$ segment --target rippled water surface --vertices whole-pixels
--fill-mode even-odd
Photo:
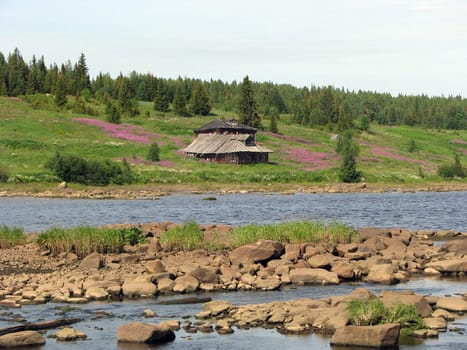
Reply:
[[[125,323],[139,321],[156,323],[167,319],[181,320],[186,317],[194,321],[194,315],[201,311],[202,304],[174,305],[162,305],[161,301],[179,297],[159,297],[161,298],[139,300],[127,302],[93,303],[82,305],[73,305],[76,309],[67,313],[66,317],[81,317],[83,321],[72,326],[86,333],[90,339],[83,341],[60,343],[53,339],[47,339],[47,344],[40,348],[44,350],[59,349],[83,349],[83,348],[108,350],[112,349],[153,349],[149,346],[135,346],[116,344],[116,328]],[[272,329],[261,329],[239,330],[235,328],[235,333],[231,335],[205,334],[201,333],[189,334],[182,330],[178,331],[174,342],[152,348],[155,349],[223,349],[227,350],[246,349],[268,350],[277,349],[331,349],[328,338],[316,334],[301,336],[285,336]],[[343,284],[336,286],[309,286],[270,292],[238,292],[206,294],[202,296],[210,296],[215,300],[226,300],[237,305],[295,299],[306,297],[317,299],[330,296],[348,294],[357,285],[351,284]],[[377,293],[385,289],[398,290],[410,289],[422,295],[430,294],[440,296],[446,293],[454,294],[465,292],[465,280],[457,279],[448,280],[430,279],[418,279],[402,284],[391,286],[358,284]],[[451,349],[464,349],[467,342],[467,335],[455,332],[441,333],[439,340],[426,340],[423,344],[415,346],[402,345],[401,349],[411,350],[432,349],[446,350]],[[41,319],[53,319],[64,316],[57,315],[58,309],[67,305],[50,303],[45,305],[27,306],[12,311],[18,316],[22,316],[31,322]],[[145,319],[141,316],[143,311],[148,308],[156,312],[158,317],[151,319]],[[467,328],[467,318],[463,317],[455,322],[458,327]],[[110,312],[113,316],[100,318],[96,315]],[[0,327],[8,326],[13,324],[0,320]],[[47,334],[53,334],[56,330],[50,330]]]
[[[382,227],[406,227],[412,229],[451,229],[467,231],[467,192],[436,193],[328,194],[299,194],[291,195],[269,194],[241,194],[215,195],[216,201],[204,201],[205,195],[171,195],[155,200],[80,200],[24,198],[0,198],[0,225],[19,226],[28,231],[42,231],[54,226],[98,225],[125,222],[129,223],[163,221],[182,222],[194,220],[200,223],[222,223],[232,225],[241,225],[253,223],[271,223],[302,219],[342,222],[357,227],[369,226]],[[191,318],[202,309],[200,304],[180,305],[163,305],[159,303],[163,298],[117,303],[92,303],[76,306],[77,310],[68,313],[67,317],[80,317],[84,321],[73,326],[87,333],[89,340],[61,344],[53,339],[47,339],[47,344],[39,349],[152,349],[147,346],[124,346],[116,343],[116,330],[119,325],[135,321],[159,322],[166,319],[181,319],[185,316]],[[187,334],[182,330],[177,332],[175,342],[160,346],[156,349],[253,349],[257,350],[288,349],[330,349],[329,339],[318,335],[296,336],[284,336],[273,330],[258,329],[236,330],[233,335],[202,334]],[[303,297],[320,298],[349,293],[356,285],[343,284],[336,286],[315,286],[286,289],[272,292],[239,292],[212,294],[211,298],[226,300],[235,305],[294,299]],[[419,279],[395,286],[363,285],[376,292],[386,289],[411,289],[420,294],[444,295],[467,292],[466,280]],[[56,306],[62,306],[50,303],[45,305],[27,306],[12,310],[13,315],[5,314],[5,310],[0,309],[0,328],[18,324],[7,320],[15,316],[23,317],[29,321],[48,320],[58,318]],[[419,350],[424,349],[448,350],[467,349],[467,333],[448,332],[440,334],[439,340],[426,340],[420,345],[412,346],[402,345],[401,349]],[[151,321],[140,316],[145,308],[153,309],[159,316]],[[96,318],[96,311],[112,312],[112,317]],[[467,318],[460,318],[455,325],[467,329]]]
[[[380,227],[406,227],[412,229],[451,229],[467,231],[467,192],[431,192],[426,193],[391,193],[307,194],[284,195],[278,194],[238,194],[216,195],[217,200],[211,201],[203,200],[207,195],[172,195],[163,197],[158,200],[81,200],[25,198],[0,198],[0,224],[24,227],[26,231],[41,231],[54,226],[73,227],[81,224],[90,225],[98,225],[123,222],[132,223],[140,222],[169,221],[181,223],[191,219],[203,224],[214,223],[222,223],[232,225],[239,225],[255,223],[270,223],[303,219],[342,222],[357,227],[369,226]]]

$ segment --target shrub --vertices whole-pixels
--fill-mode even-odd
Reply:
[[[419,149],[417,145],[413,139],[410,139],[410,140],[407,147],[407,151],[411,153],[418,151],[418,149]]]
[[[0,226],[0,249],[7,248],[17,245],[26,243],[26,237],[22,228],[14,227],[10,228],[5,225],[1,225],[3,226]]]
[[[63,155],[56,153],[54,157],[48,160],[46,164],[47,168],[52,170],[63,181],[80,183],[88,185],[107,185],[111,183],[119,184],[130,183],[135,180],[130,167],[126,161],[121,164],[108,160],[90,160],[74,155]]]
[[[350,318],[350,322],[354,325],[363,326],[391,323],[399,323],[401,326],[401,335],[410,335],[415,330],[424,328],[423,318],[418,314],[414,305],[410,304],[405,304],[399,303],[392,307],[388,307],[380,300],[375,298],[363,301],[361,300],[352,300],[347,306],[346,310]]]
[[[438,170],[438,174],[442,177],[446,179],[447,178],[451,178],[456,177],[465,178],[467,174],[467,172],[464,168],[460,162],[460,158],[458,154],[457,153],[454,157],[454,162],[451,164],[445,164],[439,167]]]
[[[8,169],[2,167],[1,169],[0,167],[0,183],[4,183],[8,182],[8,180],[10,176]]]
[[[147,155],[147,159],[151,161],[160,161],[160,149],[157,143],[155,142],[154,142],[150,145],[149,150]]]

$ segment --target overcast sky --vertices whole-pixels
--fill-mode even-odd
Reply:
[[[461,95],[467,98],[467,0],[168,0],[40,0],[0,0],[0,51],[6,55],[17,47],[28,62],[34,54],[45,57],[46,63],[71,61],[76,62],[81,52],[85,54],[92,77],[101,72],[108,72],[114,77],[120,73],[127,74],[133,70],[168,78],[183,77],[240,81],[247,73],[252,80],[292,84],[296,86],[325,85],[398,94]]]

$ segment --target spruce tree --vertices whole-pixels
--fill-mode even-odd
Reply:
[[[271,117],[270,124],[270,131],[273,133],[279,133],[277,122],[277,114],[275,113],[273,113]]]
[[[167,88],[165,84],[162,80],[163,79],[158,79],[156,86],[156,90],[154,96],[154,107],[156,111],[163,112],[167,112],[169,109],[169,100]]]
[[[194,82],[190,100],[190,110],[193,114],[200,115],[208,115],[211,109],[207,92],[200,81],[196,80]]]
[[[344,182],[348,183],[352,183],[359,182],[361,177],[360,172],[357,171],[356,166],[356,158],[359,152],[358,145],[352,141],[352,136],[350,132],[346,132],[342,134],[339,134],[337,146],[336,151],[340,154],[341,158],[341,164],[339,170],[339,179]]]
[[[243,82],[240,87],[240,96],[238,104],[238,108],[240,123],[249,126],[256,128],[261,128],[261,119],[257,111],[257,108],[254,96],[252,84],[247,75],[243,80]]]
[[[174,112],[176,115],[183,116],[188,116],[189,114],[187,110],[186,103],[186,99],[183,93],[183,88],[181,79],[180,78],[177,82],[175,93],[173,101],[173,106]]]
[[[55,90],[55,102],[58,107],[62,107],[66,105],[67,101],[66,92],[65,81],[62,75],[59,75],[59,76],[56,83]]]
[[[75,95],[79,95],[83,89],[90,89],[90,81],[88,73],[88,68],[86,62],[85,56],[82,52],[76,65],[75,64],[74,70],[74,74],[75,82],[74,80],[75,90]]]

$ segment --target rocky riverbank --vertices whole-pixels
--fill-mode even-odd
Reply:
[[[200,250],[185,252],[164,251],[158,240],[175,223],[153,223],[138,226],[148,243],[125,247],[122,254],[91,254],[85,257],[79,257],[73,253],[64,253],[54,257],[47,251],[42,251],[33,243],[0,250],[0,307],[19,308],[24,305],[58,302],[74,304],[100,300],[121,300],[170,294],[246,290],[276,290],[288,285],[322,284],[336,284],[361,280],[372,283],[393,284],[418,276],[446,276],[464,278],[467,271],[467,233],[452,231],[411,231],[400,229],[385,229],[365,228],[360,230],[360,242],[347,244],[323,243],[285,244],[274,241],[261,241],[231,250],[217,251]],[[452,299],[416,295],[412,292],[398,293],[384,292],[377,296],[365,290],[355,290],[351,295],[317,300],[308,299],[237,307],[226,303],[208,303],[197,317],[204,320],[197,325],[185,324],[187,330],[202,326],[219,329],[228,333],[233,325],[239,328],[258,327],[276,327],[280,332],[301,334],[313,331],[332,333],[349,323],[349,317],[342,311],[347,301],[353,298],[379,298],[389,305],[397,300],[414,304],[430,330],[419,336],[435,335],[434,331],[446,328],[448,321],[467,311],[467,294]],[[202,226],[205,237],[221,233],[227,235],[231,227],[220,225]],[[443,245],[433,244],[434,240],[447,240]]]
[[[395,192],[438,192],[467,191],[467,182],[453,182],[451,183],[416,184],[399,184],[395,185],[364,183],[352,184],[341,183],[308,185],[298,184],[276,184],[272,185],[252,184],[240,185],[206,184],[201,187],[192,185],[177,184],[171,185],[143,185],[94,187],[93,186],[83,187],[70,186],[65,183],[53,186],[43,185],[39,187],[29,184],[0,188],[0,197],[25,197],[91,199],[153,199],[173,193],[217,193],[221,194],[234,193],[249,193],[253,192],[266,193],[342,193],[359,192],[372,193]]]

